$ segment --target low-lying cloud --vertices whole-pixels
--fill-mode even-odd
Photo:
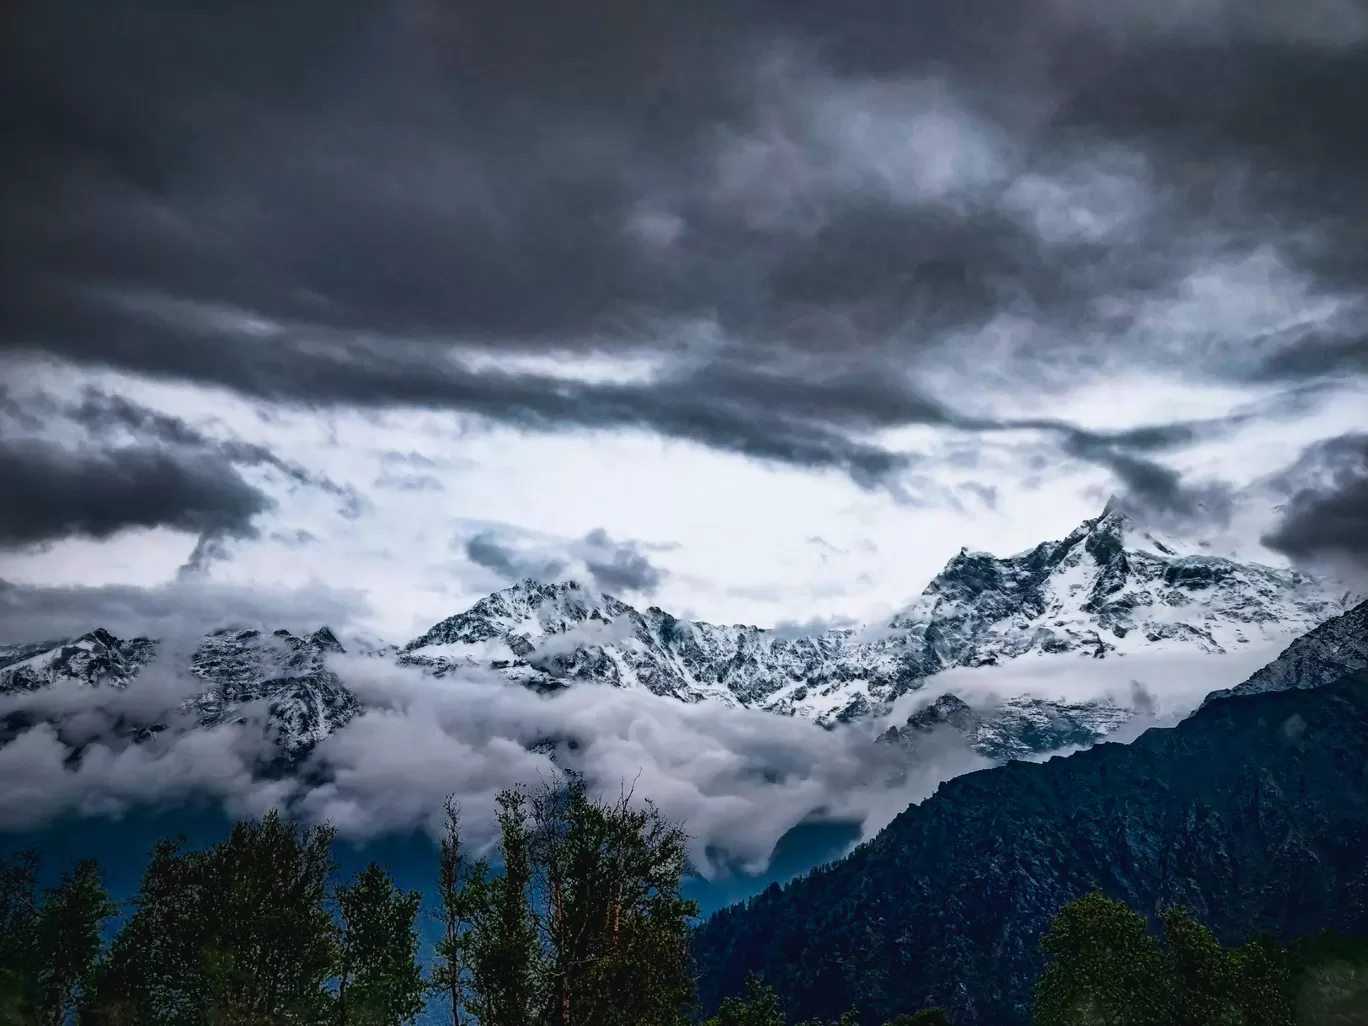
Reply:
[[[700,871],[717,874],[725,864],[758,871],[787,830],[814,817],[860,822],[869,834],[945,779],[988,764],[956,737],[932,735],[915,752],[873,743],[872,733],[854,728],[827,731],[809,722],[709,703],[687,704],[641,691],[583,685],[546,697],[473,672],[435,680],[373,660],[354,656],[334,664],[368,708],[314,749],[301,773],[286,780],[268,778],[257,770],[266,739],[261,722],[196,729],[175,715],[186,689],[164,680],[139,699],[140,679],[126,690],[91,688],[7,698],[0,714],[23,708],[46,719],[0,748],[0,766],[8,785],[0,801],[0,829],[29,829],[67,814],[111,814],[130,808],[207,799],[222,803],[231,814],[258,813],[275,804],[308,821],[332,821],[343,837],[360,839],[438,826],[442,802],[451,793],[460,801],[473,843],[492,842],[494,795],[505,786],[538,784],[568,770],[582,774],[592,787],[614,794],[624,786],[654,801],[689,831]],[[90,723],[157,714],[159,703],[170,726],[148,742],[88,737]],[[85,725],[78,758],[73,758],[72,734],[78,717]]]

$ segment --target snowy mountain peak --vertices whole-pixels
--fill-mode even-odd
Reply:
[[[1182,545],[1140,529],[1124,511],[1114,508],[1085,522],[1064,538],[1006,558],[964,550],[953,558],[916,601],[894,619],[893,626],[923,635],[944,665],[980,665],[1033,652],[1083,652],[1100,658],[1135,645],[1177,645],[1219,654],[1269,631],[1290,635],[1308,630],[1339,609],[1314,579],[1300,573],[1215,556],[1184,554]]]
[[[324,627],[303,639],[282,628],[268,634],[255,628],[227,627],[210,632],[190,655],[189,672],[204,682],[204,691],[187,704],[205,725],[239,717],[247,706],[261,706],[281,745],[287,752],[303,751],[359,712],[359,703],[325,664],[326,655],[345,651],[331,630]],[[156,659],[162,643],[148,638],[121,639],[100,628],[68,641],[0,648],[0,694],[34,690],[61,682],[93,686],[126,687],[141,670]]]
[[[1103,737],[1130,714],[1128,707],[1104,700],[1070,704],[1047,696],[1011,698],[990,708],[949,695],[899,725],[904,697],[938,674],[1033,660],[1028,673],[1038,680],[1053,660],[1108,660],[1136,653],[1222,655],[1254,642],[1284,645],[1344,609],[1309,576],[1215,556],[1146,531],[1115,503],[1062,538],[1005,558],[962,548],[907,608],[874,629],[833,630],[800,636],[748,626],[682,620],[655,606],[644,611],[575,582],[542,583],[526,578],[439,622],[402,647],[360,645],[360,652],[440,675],[467,671],[544,691],[584,685],[639,689],[688,702],[710,700],[811,719],[823,725],[884,718],[903,740],[913,740],[928,725],[947,724],[968,734],[978,750],[1000,757]],[[193,653],[190,669],[206,686],[193,704],[204,723],[244,715],[248,708],[265,709],[287,751],[301,752],[360,712],[358,701],[326,664],[343,647],[326,626],[306,636],[239,627],[214,630]],[[40,687],[63,678],[122,686],[156,655],[155,641],[122,641],[102,630],[68,642],[0,648],[0,691]]]
[[[1234,688],[1217,691],[1207,696],[1203,704],[1230,696],[1254,694],[1275,690],[1312,688],[1331,683],[1353,672],[1368,668],[1368,599],[1296,639],[1274,660]]]
[[[124,687],[141,669],[155,658],[157,643],[147,638],[120,640],[102,627],[68,641],[46,642],[29,645],[0,647],[0,692],[31,690],[65,680],[73,681],[92,686]]]
[[[591,591],[572,581],[544,584],[525,578],[513,586],[488,595],[466,611],[439,622],[422,635],[404,646],[404,652],[438,645],[477,644],[499,637],[518,635],[527,638],[562,632],[590,621],[609,623],[631,609],[615,598]]]
[[[401,661],[440,675],[464,669],[487,671],[538,689],[559,688],[576,682],[640,688],[690,701],[711,698],[834,724],[879,714],[932,675],[951,668],[1000,665],[1022,657],[1108,658],[1143,649],[1222,655],[1250,642],[1287,640],[1340,610],[1311,579],[1295,572],[1189,552],[1196,548],[1148,532],[1115,503],[1062,538],[1006,558],[962,548],[911,605],[877,629],[830,631],[799,638],[747,626],[727,626],[680,620],[655,606],[641,613],[619,600],[569,583],[520,582],[439,623],[403,648]],[[1049,715],[1074,715],[1061,707]]]

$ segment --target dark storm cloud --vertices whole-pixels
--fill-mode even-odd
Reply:
[[[841,470],[867,485],[894,477],[909,464],[870,435],[903,424],[1000,427],[957,415],[954,396],[930,395],[919,372],[1004,315],[1035,326],[1013,373],[1023,390],[1069,366],[1152,360],[1098,303],[1173,292],[1212,250],[1279,243],[1282,258],[1329,291],[1362,288],[1368,144],[1357,97],[1368,93],[1368,66],[1358,5],[1342,0],[1298,4],[1004,0],[910,5],[864,0],[849,5],[595,0],[566,9],[533,0],[477,5],[428,0],[332,4],[324,21],[305,3],[23,0],[10,11],[0,79],[0,126],[13,143],[0,194],[0,227],[5,233],[0,344],[171,379],[210,383],[277,400],[363,405],[414,404],[464,410],[535,429],[639,427],[754,457]],[[1231,336],[1196,372],[1295,379],[1363,368],[1361,334],[1349,320],[1246,360],[1247,339]],[[475,355],[652,356],[659,369],[649,380],[587,382],[460,361]],[[1174,509],[1189,499],[1133,446],[1071,446]]]
[[[1264,540],[1267,545],[1297,559],[1330,560],[1346,557],[1368,566],[1368,434],[1349,434],[1312,446],[1299,460],[1301,473],[1310,472],[1311,481],[1296,489],[1283,508],[1280,523]]]
[[[100,451],[73,452],[58,445],[36,441],[0,444],[0,477],[6,484],[0,503],[0,546],[26,545],[76,535],[102,539],[127,528],[171,527],[194,532],[250,534],[252,518],[270,507],[272,502],[228,464],[208,457],[159,448],[130,446]]]
[[[350,502],[361,501],[348,490],[277,457],[267,447],[214,436],[178,417],[147,408],[127,398],[87,386],[72,400],[38,389],[14,389],[0,385],[0,469],[7,486],[0,498],[0,545],[21,546],[75,536],[102,538],[131,527],[171,527],[201,534],[185,571],[202,570],[224,553],[225,538],[255,534],[252,518],[275,505],[261,488],[244,480],[239,467],[271,468],[293,484],[316,487]]]
[[[1116,496],[1117,503],[1129,512],[1153,520],[1166,520],[1174,523],[1228,520],[1233,504],[1232,490],[1219,483],[1190,484],[1174,469],[1129,451],[1107,437],[1072,431],[1065,436],[1064,451],[1109,469],[1124,490]],[[1198,433],[1191,426],[1175,425],[1170,432],[1148,433],[1143,439],[1159,448],[1177,438],[1191,438]]]

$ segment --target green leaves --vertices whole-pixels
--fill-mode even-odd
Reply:
[[[420,902],[419,892],[405,892],[395,887],[389,873],[372,861],[349,883],[338,887],[336,898],[341,926],[338,947],[337,1026],[390,1026],[412,1020],[423,1009],[426,986],[417,960],[418,940],[415,924]]]
[[[1159,913],[1165,940],[1161,947],[1143,919],[1123,904],[1096,892],[1062,907],[1040,946],[1052,958],[1036,987],[1034,1018],[1036,1026],[1275,1026],[1292,1026],[1291,1010],[1286,996],[1287,974],[1277,953],[1261,942],[1252,942],[1237,950],[1225,951],[1210,932],[1184,909],[1173,907]]]
[[[103,946],[100,928],[118,910],[105,890],[98,865],[92,860],[82,860],[62,875],[57,885],[37,895],[38,858],[33,853],[23,853],[0,862],[0,1022],[8,1026],[58,1026],[68,1021],[91,982]]]
[[[488,860],[472,859],[466,854],[462,840],[459,806],[448,797],[444,832],[439,841],[438,894],[439,910],[435,915],[442,927],[442,935],[437,944],[435,964],[429,980],[429,993],[443,998],[449,1003],[453,1026],[461,1026],[465,1010],[470,1000],[470,989],[474,960],[475,925],[477,917],[488,905],[490,895]]]
[[[636,807],[626,793],[611,805],[591,797],[580,782],[546,787],[531,797],[516,789],[499,795],[500,851],[504,873],[488,880],[480,862],[460,870],[458,821],[450,809],[441,870],[447,931],[440,970],[446,988],[458,982],[461,994],[452,993],[455,1023],[466,1009],[485,1026],[679,1026],[694,997],[687,939],[697,908],[679,894],[688,854],[685,835],[648,803]]]
[[[510,790],[499,794],[497,801],[504,873],[490,881],[485,906],[477,913],[471,947],[472,979],[472,1010],[482,1026],[530,1026],[536,1006],[539,956],[537,920],[532,911],[531,887],[533,878],[525,794]]]
[[[706,1022],[703,1026],[787,1026],[787,1017],[783,1014],[779,995],[757,975],[747,976],[745,985],[746,991],[744,998],[732,997],[724,1000],[716,1016]]]
[[[134,902],[134,912],[116,938],[84,1020],[93,1023],[145,1022],[154,1026],[189,1026],[207,1021],[241,1024],[321,1023],[332,1000],[326,989],[337,958],[336,928],[329,905],[333,831],[328,828],[299,828],[271,812],[259,822],[238,824],[226,840],[205,851],[186,851],[182,842],[163,842],[156,847]]]
[[[1035,1026],[1072,1026],[1095,1022],[1107,1026],[1156,1026],[1165,1010],[1165,971],[1156,942],[1142,919],[1125,906],[1096,892],[1061,908],[1040,947],[1051,959],[1036,987],[1034,1014]]]
[[[540,918],[542,951],[542,1018],[555,1026],[590,1023],[600,1026],[674,1026],[693,997],[688,948],[689,927],[698,910],[679,895],[687,860],[686,837],[680,828],[664,819],[650,802],[635,807],[626,793],[610,804],[591,798],[581,781],[573,781],[561,787],[543,789],[531,800],[531,854],[537,891],[544,896],[544,911]]]
[[[716,1016],[704,1022],[701,1026],[787,1026],[788,1021],[783,1012],[779,995],[757,975],[751,974],[745,981],[746,993],[744,997],[732,997],[724,1000]],[[913,1013],[899,1014],[885,1026],[952,1026],[943,1008],[929,1008]],[[855,1012],[847,1012],[834,1023],[824,1023],[816,1019],[800,1022],[794,1026],[859,1026]]]
[[[102,925],[118,911],[103,883],[98,865],[94,860],[83,859],[62,876],[58,886],[46,892],[32,927],[34,1001],[40,1023],[57,1026],[65,1021],[90,982],[103,947]]]

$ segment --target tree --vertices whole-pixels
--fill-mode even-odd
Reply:
[[[335,962],[334,922],[327,905],[329,880],[335,866],[330,851],[336,832],[330,827],[302,828],[286,822],[273,810],[257,823],[239,823],[226,841],[214,847],[204,865],[209,875],[201,887],[203,915],[212,929],[203,952],[209,966],[214,1003],[239,1019],[285,1024],[315,1019],[322,1002],[323,987]]]
[[[274,1026],[318,1022],[331,1002],[325,986],[336,962],[336,928],[327,904],[334,832],[328,827],[301,828],[285,822],[273,811],[258,822],[239,823],[226,840],[205,851],[185,851],[183,838],[156,846],[134,903],[134,913],[117,936],[82,1019],[94,1026],[120,1026],[127,1022],[157,1026],[198,1026],[203,1023]]]
[[[37,874],[39,862],[36,852],[28,851],[0,860],[0,1024],[6,1025],[23,1023],[32,990],[30,975],[32,966],[33,930],[37,915]]]
[[[501,791],[497,801],[504,873],[490,881],[488,899],[477,917],[469,949],[471,972],[471,1008],[481,1026],[530,1026],[538,1000],[539,967],[538,928],[531,901],[532,872],[526,795],[517,789]]]
[[[1158,947],[1143,918],[1124,905],[1095,892],[1062,907],[1041,942],[1041,948],[1051,959],[1035,988],[1034,1026],[1080,1026],[1094,1023],[1103,1026],[1151,1026],[1168,1021],[1167,974]]]
[[[1292,1026],[1287,974],[1277,944],[1258,939],[1233,950],[1224,950],[1208,929],[1180,907],[1170,907],[1158,913],[1164,936],[1161,947],[1142,918],[1124,905],[1095,892],[1062,908],[1040,945],[1052,958],[1037,986],[1034,1016],[1036,1026],[1064,1026],[1100,1023],[1142,1026]]]
[[[411,1021],[422,1009],[426,986],[417,959],[418,939],[415,926],[420,900],[419,892],[405,892],[395,886],[388,872],[372,861],[349,883],[338,887],[336,896],[341,926],[338,948],[337,1025],[342,1026],[392,1026]]]
[[[1177,1026],[1291,1026],[1291,1008],[1286,996],[1287,975],[1278,952],[1269,950],[1266,944],[1255,941],[1233,951],[1225,951],[1210,931],[1181,907],[1169,907],[1158,915],[1164,930],[1164,954],[1170,977],[1171,1021]]]
[[[118,911],[103,883],[98,863],[91,859],[82,859],[69,871],[63,874],[58,885],[45,893],[32,925],[34,1003],[37,1021],[45,1026],[60,1026],[68,1020],[92,979],[97,959],[103,951],[102,925]]]
[[[62,1026],[74,1017],[77,1005],[91,984],[97,962],[104,949],[102,925],[118,911],[103,884],[98,863],[85,858],[61,875],[58,884],[37,895],[38,857],[28,851],[0,862],[0,1023],[30,1026]]]
[[[885,1026],[951,1026],[951,1021],[944,1009],[937,1007],[923,1009],[913,1014],[904,1013],[897,1016]]]
[[[145,1023],[167,1026],[198,1024],[207,1005],[207,987],[200,955],[209,927],[200,914],[200,889],[207,874],[202,865],[205,854],[184,851],[185,837],[161,840],[155,845],[132,904],[133,912],[113,940],[109,956],[97,971],[94,986],[80,1014],[84,1026],[128,1026]]]
[[[716,1016],[705,1021],[701,1026],[787,1026],[787,1018],[783,1012],[780,997],[774,989],[763,982],[760,976],[751,973],[745,981],[745,996],[724,999]],[[828,1024],[816,1019],[802,1021],[794,1026],[857,1026],[857,1017],[853,1011],[844,1014],[834,1023]],[[903,1022],[923,1022],[919,1017],[900,1016],[888,1026],[903,1026]],[[938,1026],[932,1020],[928,1026]]]
[[[766,985],[760,976],[751,973],[745,980],[745,997],[730,997],[723,1000],[716,1016],[706,1021],[703,1026],[787,1026],[787,1018],[783,1013],[779,996],[773,988]]]
[[[489,866],[486,859],[471,860],[466,853],[462,842],[459,806],[449,797],[445,806],[445,829],[439,841],[438,910],[436,917],[442,925],[442,935],[436,946],[436,957],[430,980],[430,992],[447,999],[450,1003],[453,1026],[462,1026],[464,1012],[469,1001],[472,960],[473,930],[478,916],[487,903]]]
[[[542,1021],[554,1026],[675,1026],[693,998],[688,945],[690,924],[697,916],[696,906],[679,893],[687,866],[687,837],[649,802],[635,805],[626,791],[611,805],[590,796],[582,780],[573,780],[558,786],[545,786],[531,801],[530,855],[539,902],[543,965]]]

